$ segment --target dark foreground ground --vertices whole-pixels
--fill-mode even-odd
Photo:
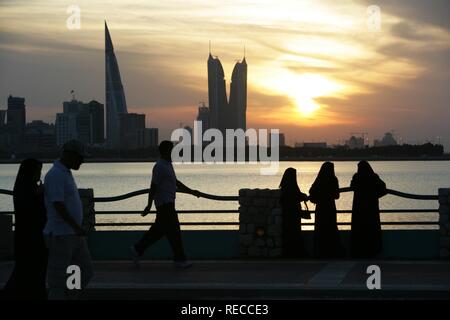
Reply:
[[[230,260],[226,261],[194,261],[194,265],[189,269],[183,270],[176,269],[170,261],[151,261],[143,262],[139,271],[129,261],[95,262],[95,276],[82,298],[87,299],[169,299],[289,299],[445,299],[450,299],[450,262],[434,261],[319,261],[315,260],[301,261],[257,261]],[[381,290],[368,290],[366,282],[371,275],[366,272],[369,265],[378,265],[381,271]],[[2,288],[9,276],[13,266],[13,262],[0,262],[0,288]]]

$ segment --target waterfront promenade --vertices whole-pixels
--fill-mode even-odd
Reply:
[[[95,276],[82,299],[151,299],[155,300],[196,299],[338,299],[450,299],[450,261],[422,261],[400,260],[362,261],[348,260],[337,261],[317,260],[222,260],[212,261],[204,260],[194,261],[194,266],[186,270],[175,269],[170,261],[143,261],[140,270],[137,270],[131,262],[123,261],[95,261]],[[381,290],[368,290],[366,283],[369,276],[366,272],[369,265],[379,265],[381,272]],[[6,282],[12,269],[13,262],[0,262],[0,288]]]

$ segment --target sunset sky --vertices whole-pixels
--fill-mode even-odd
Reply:
[[[70,91],[75,90],[77,99],[105,101],[104,82],[104,19],[108,23],[123,81],[129,112],[146,113],[148,126],[160,127],[160,138],[168,138],[171,131],[181,124],[193,126],[199,100],[207,102],[207,62],[210,40],[213,54],[219,57],[224,67],[228,94],[232,69],[237,59],[243,59],[245,45],[248,68],[248,89],[247,128],[277,128],[286,134],[287,143],[324,140],[331,144],[344,141],[351,132],[367,132],[370,142],[391,129],[400,141],[413,143],[440,140],[450,152],[450,0],[423,1],[419,0],[351,0],[335,1],[329,0],[167,1],[137,0],[121,1],[91,0],[87,1],[35,0],[11,1],[0,0],[0,107],[5,110],[8,94],[26,97],[28,122],[35,118],[54,123],[55,112],[62,112],[62,102],[71,99]],[[69,30],[66,25],[68,5],[78,5],[81,10],[81,30]],[[367,8],[376,4],[381,10],[380,30],[372,29]]]

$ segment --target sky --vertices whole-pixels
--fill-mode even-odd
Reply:
[[[210,40],[212,54],[219,57],[224,67],[228,95],[233,65],[245,55],[248,66],[247,128],[278,129],[284,133],[288,144],[309,141],[325,141],[331,144],[341,143],[353,133],[365,132],[369,142],[391,130],[399,142],[408,143],[440,142],[450,152],[450,0],[344,0],[340,1],[324,0],[220,0],[197,1],[109,0],[70,1],[60,0],[0,0],[0,108],[5,109],[9,94],[26,98],[27,120],[41,119],[54,123],[56,113],[62,111],[62,102],[71,99],[70,91],[74,89],[77,100],[105,102],[104,67],[104,20],[108,23],[120,69],[129,111],[147,114],[147,126],[160,128],[160,138],[169,138],[171,131],[181,125],[192,127],[200,100],[207,104],[207,62]],[[67,21],[72,14],[66,11],[71,4],[80,7],[80,29],[67,28]]]

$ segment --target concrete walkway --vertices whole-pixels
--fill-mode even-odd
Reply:
[[[191,268],[184,270],[176,269],[170,261],[143,261],[138,271],[130,261],[95,261],[95,277],[84,295],[84,299],[295,299],[437,299],[450,299],[450,262],[434,261],[362,261],[272,260],[268,261],[260,260],[228,260],[224,261],[195,261]],[[380,267],[381,290],[369,290],[366,283],[371,274],[366,273],[368,265],[376,265]],[[13,266],[12,262],[0,262],[0,289],[8,279]]]

